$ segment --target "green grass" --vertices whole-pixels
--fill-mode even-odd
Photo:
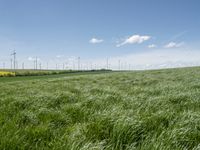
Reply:
[[[173,69],[149,71],[127,72],[113,72],[105,74],[89,74],[70,76],[66,75],[54,77],[38,77],[33,79],[32,77],[23,77],[19,78],[15,77],[10,81],[6,78],[0,79],[0,149],[7,149],[11,150],[18,149],[47,149],[86,150],[119,150],[140,149],[145,150],[150,149],[154,150],[189,149],[200,149],[200,68],[195,68]]]

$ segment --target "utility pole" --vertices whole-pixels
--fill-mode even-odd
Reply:
[[[14,67],[14,71],[16,68],[16,51],[14,49],[14,52],[10,55],[14,57],[13,58],[14,62],[13,61]]]

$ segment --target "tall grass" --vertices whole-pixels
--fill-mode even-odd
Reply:
[[[102,149],[111,150],[148,149],[196,149],[200,148],[200,79],[200,68],[186,68],[184,69],[178,69],[136,72],[126,72],[105,74],[77,76],[57,78],[42,79],[23,81],[17,81],[0,83],[1,88],[0,95],[0,149],[52,149],[87,150]]]

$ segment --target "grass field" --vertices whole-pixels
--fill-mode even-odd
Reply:
[[[200,68],[195,68],[173,69],[149,71],[127,72],[112,72],[104,74],[84,74],[37,77],[24,77],[0,78],[0,149],[7,149],[11,150],[18,149],[47,149],[86,150],[125,150],[134,149],[151,150],[192,149],[200,149]]]

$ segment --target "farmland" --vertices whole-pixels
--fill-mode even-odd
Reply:
[[[15,76],[15,73],[13,72],[8,71],[10,72],[7,71],[0,71],[0,77],[8,77]]]
[[[109,70],[104,69],[98,70],[37,70],[21,69],[22,70],[18,69],[16,70],[8,69],[6,70],[0,70],[0,77],[15,76],[35,76],[50,75],[67,74],[72,73],[76,73],[93,72],[108,72],[112,70]]]
[[[196,67],[192,68],[172,69],[148,71],[122,72],[98,73],[94,74],[90,73],[71,75],[66,74],[62,75],[49,76],[0,78],[0,127],[0,149],[66,149],[83,150],[94,149],[98,150],[103,149],[110,150],[114,149],[118,150],[141,149],[196,149],[200,148],[200,68]]]

